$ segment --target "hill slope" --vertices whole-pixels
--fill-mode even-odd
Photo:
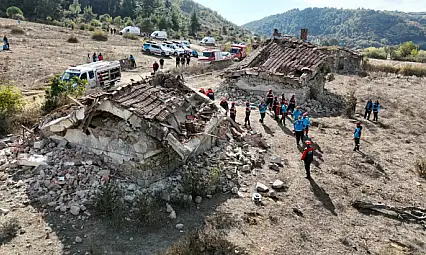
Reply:
[[[32,21],[57,25],[61,23],[65,26],[71,26],[72,23],[81,24],[81,23],[92,24],[91,19],[98,17],[105,23],[105,15],[113,18],[120,16],[124,22],[119,27],[129,24],[130,18],[133,23],[141,27],[144,32],[148,32],[159,29],[165,29],[169,32],[175,32],[175,35],[188,36],[188,34],[194,34],[191,30],[195,30],[199,37],[209,34],[216,36],[223,35],[227,35],[240,38],[249,33],[241,28],[225,19],[216,12],[197,3],[191,0],[76,0],[71,0],[67,1],[59,0],[30,0],[26,1],[12,0],[4,0],[0,2],[0,17],[6,17],[6,9],[11,6],[17,6],[22,10],[26,19]],[[199,26],[195,29],[191,29],[192,24],[191,19],[195,12]],[[92,8],[89,11],[86,7]]]
[[[351,47],[363,47],[400,44],[405,41],[412,41],[426,48],[426,13],[411,13],[380,11],[361,9],[312,8],[308,8],[303,10],[294,9],[281,14],[270,16],[260,20],[251,22],[242,26],[245,28],[260,34],[270,35],[275,27],[284,34],[299,35],[300,28],[308,28],[310,39],[334,39],[345,42],[345,45]]]

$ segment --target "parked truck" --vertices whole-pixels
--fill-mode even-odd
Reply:
[[[98,86],[107,88],[115,85],[119,83],[121,79],[121,67],[119,61],[100,61],[76,66],[69,67],[61,76],[61,80],[65,81],[69,81],[76,77],[82,80],[88,80],[88,87],[93,88]]]
[[[203,51],[201,56],[198,57],[199,61],[203,61],[207,62],[207,61],[211,62],[212,61],[216,61],[223,60],[224,58],[224,57],[221,50],[217,49],[207,49]]]
[[[233,44],[230,51],[233,59],[239,61],[240,61],[246,57],[247,55],[247,46],[242,44]]]

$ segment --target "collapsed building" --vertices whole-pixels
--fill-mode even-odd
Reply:
[[[133,83],[112,90],[91,94],[77,101],[72,106],[68,106],[47,116],[39,128],[43,135],[55,140],[59,140],[95,154],[107,156],[113,161],[123,165],[123,172],[127,170],[146,186],[157,180],[165,177],[190,158],[198,155],[214,146],[218,137],[227,133],[221,132],[221,124],[226,125],[224,113],[216,105],[203,95],[187,87],[179,77],[175,78],[170,75],[158,74],[154,78]]]
[[[333,48],[320,47],[303,41],[296,38],[288,37],[279,38],[275,37],[267,41],[247,58],[226,70],[224,76],[228,78],[227,83],[231,83],[240,89],[253,94],[264,95],[269,89],[273,89],[275,95],[283,93],[288,96],[294,93],[298,102],[304,102],[309,99],[314,99],[321,100],[324,90],[327,75],[332,72],[350,72],[354,73],[362,71],[362,55],[352,51],[341,48]]]

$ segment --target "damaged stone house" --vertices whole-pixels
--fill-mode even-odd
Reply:
[[[327,74],[339,70],[346,71],[344,70],[353,69],[354,65],[358,71],[362,69],[362,56],[358,55],[353,52],[340,49],[328,49],[314,45],[292,37],[285,37],[281,38],[274,38],[267,41],[260,47],[250,54],[247,58],[226,70],[224,75],[228,82],[247,92],[260,95],[265,95],[269,89],[273,89],[275,95],[283,93],[288,97],[295,93],[297,101],[303,102],[311,98],[320,100],[323,93]]]
[[[204,152],[214,146],[217,139],[220,135],[226,136],[221,127],[226,119],[223,110],[218,108],[206,97],[194,91],[185,85],[181,79],[164,74],[158,74],[154,78],[132,83],[113,90],[88,95],[72,106],[68,106],[46,117],[40,126],[42,134],[53,139],[64,141],[84,150],[91,151],[99,155],[104,155],[123,165],[123,171],[127,170],[145,185],[149,184],[166,176],[173,170],[181,165],[190,158]]]

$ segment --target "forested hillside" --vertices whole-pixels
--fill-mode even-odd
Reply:
[[[251,22],[243,26],[243,27],[260,34],[267,35],[271,35],[275,27],[284,34],[295,35],[300,36],[300,28],[308,28],[309,32],[309,39],[320,39],[321,42],[327,44],[334,44],[344,42],[346,46],[362,48],[373,46],[397,45],[407,41],[412,41],[417,44],[422,48],[426,48],[426,13],[411,13],[380,11],[361,9],[312,8],[308,8],[303,10],[296,9],[280,14],[270,16],[260,20]]]
[[[203,36],[207,34],[211,34],[216,36],[223,35],[227,35],[237,38],[243,38],[247,32],[223,18],[216,12],[190,0],[2,0],[0,3],[0,17],[7,17],[7,8],[15,6],[21,9],[26,20],[69,26],[84,23],[95,27],[100,24],[96,22],[91,23],[92,19],[121,26],[134,24],[141,27],[142,31],[146,32],[150,32],[156,29],[165,29],[176,36],[185,36],[192,35]]]

